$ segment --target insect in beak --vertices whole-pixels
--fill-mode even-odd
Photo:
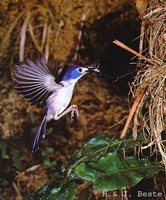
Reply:
[[[98,75],[101,75],[101,71],[99,69],[100,65],[97,61],[97,63],[95,67],[91,66],[88,66],[88,72]]]

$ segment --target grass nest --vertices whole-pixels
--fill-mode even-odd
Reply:
[[[166,32],[165,34],[166,26],[166,9],[164,1],[159,3],[155,0],[151,0],[149,5],[146,9],[142,18],[143,19],[141,31],[140,42],[140,54],[142,55],[138,63],[138,71],[135,78],[131,88],[131,91],[135,101],[133,105],[135,107],[133,119],[133,136],[135,140],[137,137],[137,133],[141,130],[146,133],[148,133],[148,139],[150,136],[150,141],[148,146],[142,148],[151,147],[152,151],[150,152],[161,155],[162,161],[166,169],[166,152],[165,141],[164,136],[166,132],[166,44]]]

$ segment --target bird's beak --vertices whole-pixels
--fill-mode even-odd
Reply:
[[[97,74],[102,72],[98,69],[98,68],[90,66],[88,66],[88,72],[91,73],[96,73]]]

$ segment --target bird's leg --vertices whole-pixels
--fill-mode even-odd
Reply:
[[[55,116],[57,117],[53,119],[57,120],[59,119],[68,113],[71,112],[71,117],[72,121],[76,116],[78,119],[79,113],[77,105],[72,105],[63,112],[57,116]]]
[[[72,121],[76,120],[79,116],[79,113],[77,105],[72,105],[71,115],[71,119]]]

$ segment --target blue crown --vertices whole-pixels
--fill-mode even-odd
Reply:
[[[73,65],[75,66],[68,67],[62,79],[64,81],[72,79],[77,79],[82,76],[87,72],[85,71],[84,73],[82,70],[83,67],[85,69],[86,68],[88,72],[88,68],[84,66],[78,65]]]

